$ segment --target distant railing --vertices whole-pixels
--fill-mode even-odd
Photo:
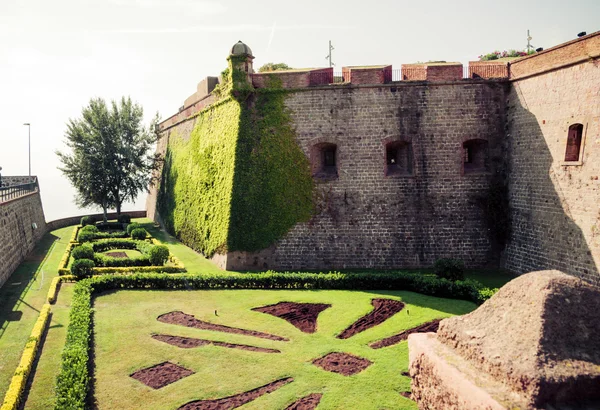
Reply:
[[[37,181],[29,183],[9,186],[0,187],[0,203],[8,201],[25,195],[34,192],[38,191],[38,185]]]

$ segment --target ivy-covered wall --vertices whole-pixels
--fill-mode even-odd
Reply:
[[[228,98],[202,112],[196,119],[196,124],[190,136],[177,127],[170,131],[158,196],[157,209],[167,230],[182,241],[203,254],[210,256],[216,251],[226,249],[230,220],[230,205],[232,196],[235,155],[239,128],[240,104],[236,100]]]
[[[291,124],[290,114],[284,106],[285,93],[276,89],[253,94],[243,103],[236,154],[234,185],[231,207],[231,222],[229,228],[229,251],[255,251],[269,247],[297,223],[310,220],[313,212],[312,194],[313,184],[309,162],[297,143],[294,129]]]
[[[267,248],[292,228],[296,223],[309,220],[313,212],[312,192],[313,184],[308,160],[297,143],[290,117],[284,103],[286,94],[275,84],[268,90],[254,91],[234,65],[224,72],[225,81],[215,92],[223,99],[199,114],[191,134],[185,131],[185,126],[174,127],[170,132],[158,195],[158,211],[167,230],[191,247],[209,257],[233,251],[255,251]]]

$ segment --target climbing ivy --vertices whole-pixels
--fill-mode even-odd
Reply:
[[[208,256],[212,255],[216,250],[226,249],[230,215],[230,207],[233,185],[235,150],[239,127],[240,107],[238,102],[229,98],[218,103],[198,115],[194,129],[188,139],[176,132],[176,127],[170,134],[158,196],[158,210],[168,231],[175,235],[186,244]]]
[[[267,248],[292,228],[296,223],[309,220],[313,212],[312,192],[313,184],[308,160],[297,143],[290,115],[284,104],[286,95],[276,81],[270,81],[267,89],[256,90],[248,83],[246,73],[236,68],[237,61],[233,56],[229,68],[223,72],[223,81],[215,93],[221,100],[199,114],[189,140],[173,131],[170,136],[159,190],[158,210],[168,230],[184,242],[207,256],[228,251],[254,251]]]

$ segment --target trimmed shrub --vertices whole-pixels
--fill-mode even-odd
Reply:
[[[143,240],[145,239],[147,235],[147,231],[143,228],[137,228],[131,231],[131,235],[132,239],[139,240]]]
[[[131,216],[128,214],[121,214],[120,216],[119,214],[118,221],[121,223],[130,223],[131,221]]]
[[[138,223],[134,222],[129,224],[126,229],[128,235],[131,235],[132,231],[139,228],[142,228],[142,225]]]
[[[98,233],[99,231],[98,227],[95,225],[85,225],[87,226],[83,226],[80,230],[80,232],[85,232]]]
[[[93,225],[94,225],[96,221],[95,217],[91,216],[85,216],[81,218],[80,223],[82,226]]]
[[[83,244],[79,246],[77,246],[73,249],[71,254],[72,256],[75,260],[84,259],[93,259],[94,257],[94,251],[91,245],[89,244]]]
[[[93,275],[93,269],[95,265],[94,261],[89,259],[79,259],[74,261],[71,267],[71,273],[77,278],[82,278]]]
[[[149,257],[151,265],[156,266],[164,265],[167,261],[170,253],[168,247],[164,245],[156,245],[149,249]]]
[[[95,239],[96,235],[96,233],[88,231],[81,229],[78,235],[78,242],[82,243],[91,241]]]
[[[123,223],[119,222],[103,222],[96,224],[96,226],[100,231],[113,230],[123,230]]]
[[[464,276],[465,266],[463,261],[459,259],[446,258],[442,258],[437,260],[434,264],[433,270],[436,276],[453,281],[464,280]]]
[[[97,267],[129,267],[150,266],[151,264],[150,260],[148,255],[143,255],[131,258],[117,258],[106,255],[100,253],[96,253],[93,257],[94,262]]]

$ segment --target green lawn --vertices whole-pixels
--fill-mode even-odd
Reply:
[[[45,303],[50,283],[57,274],[58,265],[72,233],[73,227],[67,227],[47,233],[38,244],[34,250],[0,289],[0,398],[4,398],[14,372],[19,362],[24,346],[39,315],[39,311]],[[42,266],[42,261],[47,254],[47,258]]]
[[[126,291],[108,292],[95,298],[94,334],[95,340],[95,398],[100,409],[176,408],[192,400],[220,398],[244,392],[285,377],[294,377],[293,382],[246,405],[244,409],[282,409],[301,397],[313,393],[323,393],[319,410],[347,408],[374,409],[416,409],[415,403],[401,396],[400,392],[409,391],[410,379],[400,374],[408,367],[407,343],[376,350],[366,346],[369,342],[381,339],[430,320],[465,313],[476,307],[469,302],[436,298],[409,292],[224,290],[202,291]],[[319,314],[317,333],[304,334],[285,320],[250,309],[280,302],[328,303],[333,306]],[[158,315],[177,310],[190,314],[199,319],[219,324],[270,333],[289,338],[289,342],[272,341],[248,336],[194,329],[158,322]],[[408,304],[405,309],[380,325],[345,340],[336,339],[335,335],[372,310],[371,302],[373,298],[401,299]],[[136,371],[165,361],[172,361],[196,373],[156,391],[128,376]],[[346,352],[370,360],[374,364],[358,374],[345,376],[325,371],[312,364],[313,360],[335,351]],[[152,333],[158,333],[279,349],[282,353],[251,352],[210,345],[185,350],[151,339]]]
[[[69,321],[69,313],[74,285],[70,283],[62,283],[56,303],[52,307],[52,314],[46,337],[41,349],[38,353],[39,358],[32,372],[35,377],[31,378],[28,393],[25,398],[25,403],[24,408],[33,410],[54,408],[55,402],[55,388],[56,378],[60,370],[61,360],[61,354],[66,338],[66,334]]]
[[[203,292],[123,291],[101,296],[96,302],[98,312],[95,330],[98,356],[95,361],[98,380],[96,395],[103,408],[153,408],[160,399],[174,408],[190,400],[206,396],[216,398],[258,387],[286,374],[295,377],[294,382],[244,407],[260,409],[263,402],[272,408],[285,408],[296,396],[325,391],[320,408],[357,407],[352,403],[379,403],[380,408],[413,408],[411,402],[398,396],[398,392],[408,390],[409,380],[399,374],[407,367],[406,344],[375,351],[365,346],[366,342],[381,335],[390,334],[433,318],[465,313],[475,306],[463,301],[437,299],[408,292],[390,292],[388,296],[403,299],[414,306],[409,306],[410,316],[401,312],[378,328],[344,341],[331,337],[370,310],[369,300],[378,295],[374,292],[310,291],[300,292],[236,290]],[[66,227],[47,234],[0,290],[0,400],[4,396],[40,309],[46,301],[47,291],[73,231],[73,227]],[[155,321],[157,315],[176,308],[226,324],[278,333],[291,339],[278,355],[240,351],[210,346],[184,351],[149,338],[150,332],[171,327],[174,334],[268,347],[278,343],[236,335],[228,335],[171,326]],[[25,395],[25,409],[53,408],[55,382],[65,338],[73,286],[63,283],[56,304],[52,308],[50,327]],[[249,308],[278,302],[282,300],[302,300],[333,303],[333,307],[323,312],[319,319],[320,332],[310,335],[303,334],[284,321],[267,315],[249,311]],[[159,362],[159,356],[188,365],[198,374],[154,392],[127,376],[134,371]],[[150,219],[138,219],[152,235],[169,246],[171,252],[182,261],[190,274],[220,274],[225,273],[204,257],[154,226]],[[340,349],[372,360],[376,363],[360,374],[347,378],[323,371],[311,364],[311,360],[332,349]],[[466,275],[491,287],[499,287],[512,278],[501,270],[471,270]],[[421,274],[431,274],[429,270],[420,269]],[[219,317],[214,317],[214,309],[218,309]],[[200,380],[198,384],[190,384],[190,380]],[[266,354],[270,362],[262,360]],[[367,271],[376,274],[382,271]]]

